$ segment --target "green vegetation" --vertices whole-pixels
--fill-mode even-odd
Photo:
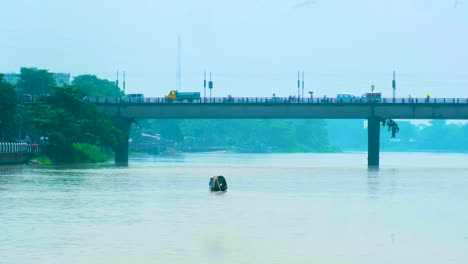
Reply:
[[[85,143],[73,143],[72,145],[75,151],[75,155],[74,160],[77,162],[86,162],[90,161],[99,162],[103,162],[109,159],[109,156],[102,152],[100,148],[99,148],[95,145],[93,145]]]
[[[124,95],[123,91],[116,89],[116,83],[106,80],[100,79],[94,75],[81,75],[74,78],[72,82],[72,86],[79,88],[82,92],[88,96],[97,97],[113,97],[117,96],[120,97]]]
[[[28,68],[21,68],[20,73],[20,80],[17,85],[22,94],[41,95],[50,94],[52,90],[56,83],[53,74],[44,69]]]
[[[397,133],[399,132],[399,127],[397,123],[394,120],[390,119],[382,119],[381,121],[382,127],[388,127],[388,131],[391,132],[391,138],[395,138]]]
[[[10,141],[17,136],[19,119],[18,112],[16,93],[14,87],[3,80],[3,75],[0,74],[0,130],[1,132],[0,137],[0,141]]]
[[[55,162],[83,162],[84,156],[95,162],[102,161],[102,156],[96,154],[94,150],[87,145],[92,145],[99,146],[103,149],[114,149],[121,137],[121,133],[107,117],[96,109],[94,105],[84,102],[82,99],[84,95],[79,88],[71,86],[60,88],[53,88],[52,94],[42,98],[43,104],[31,106],[28,113],[28,120],[31,127],[35,134],[48,138],[47,155]]]
[[[133,129],[131,135],[133,142],[137,144],[145,141],[145,138],[141,136],[141,133],[153,134],[159,134],[166,140],[172,141],[172,145],[184,151],[204,151],[212,149],[224,149],[237,152],[336,152],[339,149],[330,147],[327,139],[326,128],[326,123],[322,120],[147,120],[139,123],[137,129]]]
[[[43,155],[40,155],[36,157],[32,159],[31,159],[30,163],[34,164],[47,165],[51,165],[52,163],[52,162],[48,157]]]
[[[83,100],[84,96],[110,96],[123,95],[122,91],[117,89],[113,82],[106,80],[100,79],[93,75],[82,75],[75,78],[71,86],[57,87],[54,75],[47,70],[32,68],[21,68],[18,82],[16,87],[5,82],[0,73],[0,140],[14,142],[24,140],[38,144],[47,144],[46,151],[42,156],[35,159],[39,163],[46,164],[51,161],[63,163],[78,162],[102,162],[110,157],[117,144],[123,137],[122,133],[107,116],[97,110],[95,106]],[[24,98],[31,100],[31,96],[37,97],[41,104],[24,107],[22,102]]]

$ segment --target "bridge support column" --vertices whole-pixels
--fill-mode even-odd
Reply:
[[[133,120],[120,117],[117,117],[114,121],[115,125],[123,132],[123,136],[117,147],[115,151],[115,164],[118,165],[128,165],[128,161],[129,139],[129,135],[131,127]]]
[[[380,137],[380,118],[378,117],[372,117],[368,118],[368,166],[370,167],[375,166],[379,166],[379,159]]]

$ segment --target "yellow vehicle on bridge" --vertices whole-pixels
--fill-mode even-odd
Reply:
[[[165,96],[166,101],[171,102],[190,102],[197,101],[201,100],[200,93],[201,92],[179,92],[176,90],[171,90],[169,94]]]

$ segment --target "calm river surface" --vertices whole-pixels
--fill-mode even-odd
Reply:
[[[468,154],[381,153],[381,168],[377,171],[369,171],[366,166],[366,153],[332,154],[239,154],[214,153],[159,157],[131,158],[129,167],[115,167],[111,164],[65,166],[0,166],[0,263],[252,263],[468,263]],[[213,175],[225,175],[230,189],[225,193],[211,193],[208,189],[209,178]]]

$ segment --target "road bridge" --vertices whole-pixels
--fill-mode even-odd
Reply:
[[[379,166],[380,122],[384,119],[468,119],[468,98],[385,98],[378,101],[365,101],[361,99],[350,102],[345,102],[332,98],[303,98],[299,100],[291,98],[229,98],[208,98],[193,102],[175,102],[167,101],[163,98],[147,98],[138,102],[123,102],[114,98],[88,98],[89,102],[96,104],[97,108],[113,118],[118,126],[123,130],[127,137],[119,146],[115,158],[116,163],[128,163],[128,135],[132,122],[137,119],[368,119],[368,166]]]

